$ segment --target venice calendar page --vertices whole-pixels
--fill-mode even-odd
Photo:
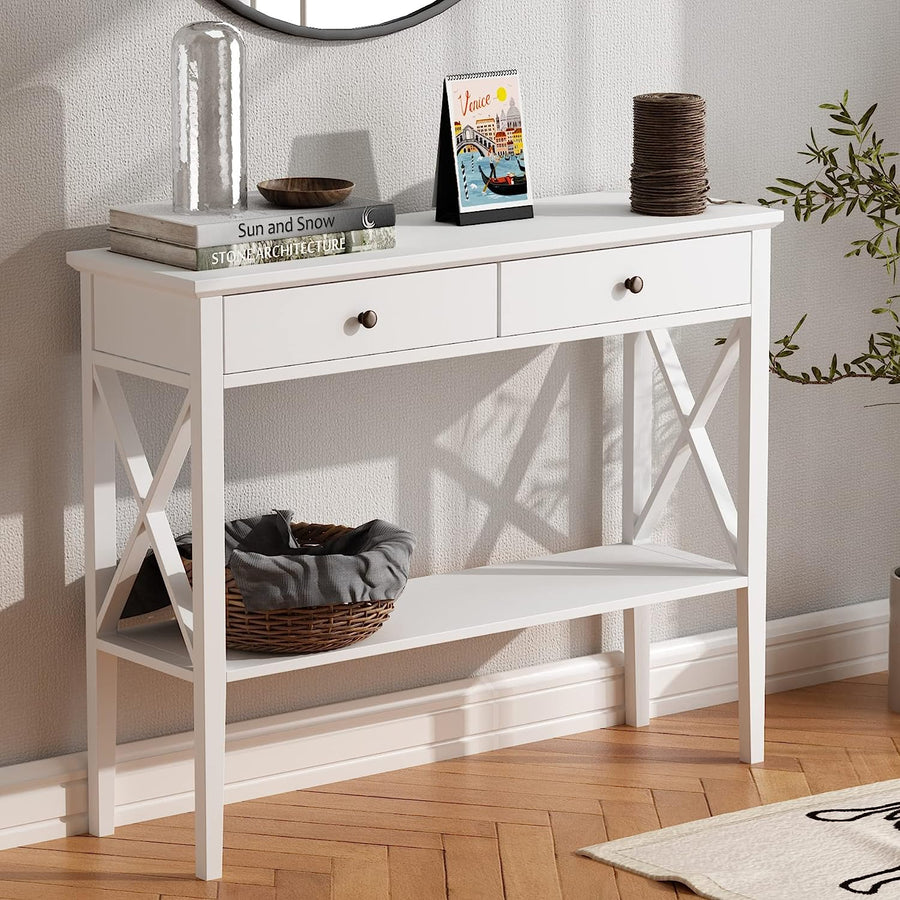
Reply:
[[[451,123],[460,211],[531,205],[525,153],[524,132],[518,74],[513,70],[475,75],[448,76],[445,83]]]

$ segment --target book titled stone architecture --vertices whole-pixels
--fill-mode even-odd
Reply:
[[[110,251],[198,271],[202,271],[317,258],[357,252],[391,249],[395,246],[395,226],[385,226],[300,236],[248,241],[214,246],[190,247],[117,231],[109,231]]]

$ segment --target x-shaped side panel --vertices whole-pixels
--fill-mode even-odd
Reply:
[[[98,634],[114,631],[135,579],[148,550],[152,547],[189,654],[193,654],[193,608],[191,587],[183,566],[165,508],[190,448],[190,393],[185,397],[156,473],[152,472],[116,371],[103,367],[95,367],[95,382],[99,395],[112,423],[116,444],[132,490],[139,507],[137,519],[126,543],[125,549],[97,617]]]
[[[649,332],[650,343],[683,428],[665,462],[647,501],[635,523],[635,539],[640,540],[652,531],[666,507],[690,456],[695,455],[706,488],[726,537],[733,559],[737,557],[737,511],[706,429],[707,422],[721,395],[738,360],[740,351],[740,323],[735,323],[705,384],[699,398],[695,401],[668,331],[661,329]]]

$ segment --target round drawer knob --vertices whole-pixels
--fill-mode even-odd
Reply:
[[[639,276],[633,276],[626,279],[624,283],[625,288],[632,293],[637,294],[641,292],[644,286],[643,279]]]
[[[368,329],[374,328],[378,320],[377,314],[372,310],[367,310],[360,313],[357,317],[358,322],[364,327]]]

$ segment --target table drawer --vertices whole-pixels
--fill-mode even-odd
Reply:
[[[750,297],[751,234],[736,234],[511,261],[501,263],[500,335],[527,333],[747,303]],[[643,281],[643,288],[636,295],[625,288],[624,281],[638,275]]]
[[[230,296],[224,300],[225,373],[232,373],[497,337],[497,278],[495,265],[481,265],[472,267],[399,275]],[[356,318],[367,309],[376,312],[377,321],[373,328],[364,328]]]

